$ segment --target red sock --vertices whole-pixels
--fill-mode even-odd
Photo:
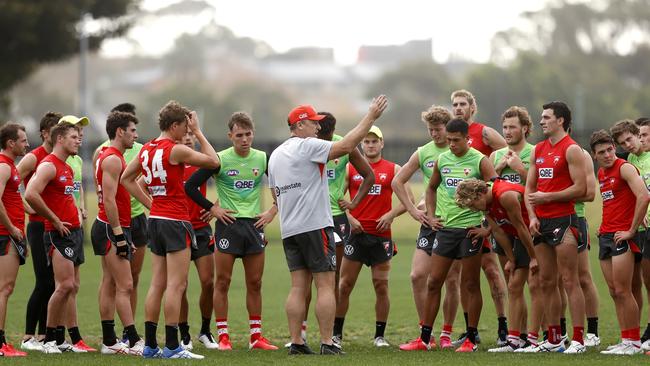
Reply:
[[[584,344],[584,339],[583,341],[584,333],[584,327],[582,326],[574,326],[573,329],[573,336],[572,340],[575,341],[580,342],[578,343]]]
[[[449,324],[443,324],[443,326],[440,337],[441,339],[444,338],[451,339],[451,337],[453,326]]]
[[[261,320],[261,316],[257,315],[251,315],[250,317],[249,315],[250,337],[250,342],[252,343],[259,339],[261,336],[261,327],[262,325]]]
[[[224,338],[229,338],[227,321],[226,317],[222,319],[216,319],[215,321],[217,326],[217,330],[219,341],[221,341],[223,337]]]
[[[632,329],[624,330],[622,332],[623,337],[632,341],[639,341],[640,339],[640,328],[637,327]]]
[[[559,344],[561,341],[562,334],[561,333],[561,326],[559,325],[549,325],[548,332],[548,339],[549,343],[554,344]]]
[[[538,338],[539,334],[536,332],[529,332],[527,338],[530,343],[535,346],[539,345],[538,344]]]

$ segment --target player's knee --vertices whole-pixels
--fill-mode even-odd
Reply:
[[[385,280],[373,279],[373,284],[375,292],[377,296],[387,296],[388,294],[388,280]]]
[[[56,287],[55,291],[58,292],[63,295],[66,296],[73,294],[76,286],[74,280],[70,279],[71,280],[66,280],[60,281]]]
[[[228,292],[231,281],[231,277],[229,276],[218,276],[216,282],[215,286],[218,291],[221,292]]]
[[[410,276],[411,283],[416,284],[422,283],[427,280],[428,274],[429,273],[424,272],[411,271]]]
[[[444,283],[444,279],[443,278],[433,277],[430,276],[427,281],[427,291],[430,293],[439,293]]]
[[[523,296],[523,283],[522,283],[518,281],[511,280],[508,284],[508,292],[510,296]]]
[[[247,279],[246,282],[247,289],[248,291],[257,293],[261,291],[262,284],[262,280],[260,276],[257,278]]]
[[[6,298],[8,298],[13,292],[15,285],[15,281],[7,281],[7,282],[3,284],[0,288],[0,296]]]
[[[463,286],[464,288],[466,293],[469,294],[476,294],[481,291],[480,290],[480,280],[469,279],[465,281],[464,282]]]

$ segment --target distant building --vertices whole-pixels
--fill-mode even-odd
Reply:
[[[357,62],[360,64],[371,64],[394,65],[407,61],[428,60],[432,60],[432,39],[424,40],[412,40],[402,45],[362,46],[359,49]]]

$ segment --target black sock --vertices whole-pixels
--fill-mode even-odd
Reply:
[[[165,344],[166,348],[170,350],[174,350],[178,348],[179,347],[178,334],[178,326],[176,325],[165,325],[166,342]]]
[[[180,332],[180,337],[184,344],[188,344],[191,340],[191,337],[189,331],[190,328],[188,323],[186,322],[182,322],[178,324],[178,328]]]
[[[546,341],[548,340],[548,331],[546,330],[544,331],[543,332],[543,340]]]
[[[5,344],[6,344],[5,334],[4,330],[0,329],[0,346],[4,345]]]
[[[210,324],[211,320],[208,316],[208,318],[202,317],[202,322],[200,334],[209,334],[210,332]]]
[[[478,333],[477,328],[473,327],[467,327],[468,338],[473,344],[477,344],[476,339],[476,337]]]
[[[468,314],[469,313],[465,312],[463,314],[465,322],[466,328],[467,330],[469,327],[468,318]]]
[[[76,325],[75,327],[69,328],[68,330],[72,343],[72,344],[76,344],[80,341],[82,340],[79,329]]]
[[[384,334],[387,322],[382,322],[376,321],[376,327],[375,334],[375,338],[380,337],[384,337]]]
[[[56,332],[57,328],[50,327],[46,327],[46,332],[45,343],[53,341],[56,341]]]
[[[153,349],[159,348],[158,347],[158,345],[156,337],[157,323],[148,321],[145,321],[145,345]]]
[[[598,317],[588,317],[587,320],[587,333],[591,333],[596,335],[597,337],[598,335]]]
[[[141,339],[138,333],[134,324],[128,325],[130,326],[125,327],[125,332],[129,341],[129,345],[130,349],[132,347]]]
[[[126,329],[123,329],[121,340],[122,338],[122,340],[127,338],[127,336]]]
[[[502,316],[503,317],[498,317],[498,330],[501,331],[508,331],[507,318]]]
[[[650,323],[648,323],[646,328],[641,338],[641,341],[644,342],[650,339]]]
[[[117,343],[116,336],[114,328],[115,324],[114,320],[102,320],[101,323],[102,330],[103,344],[107,346],[112,346]]]
[[[565,336],[563,335],[567,334],[566,322],[566,318],[562,317],[560,319],[560,323],[562,336]]]
[[[60,345],[64,343],[65,341],[65,327],[63,326],[57,326],[56,331],[56,341],[57,345]]]
[[[421,337],[422,342],[428,345],[430,342],[432,330],[432,327],[430,326],[423,325],[421,328],[421,334],[420,339]]]
[[[523,332],[525,333],[521,333],[520,335],[520,339],[525,342],[529,341],[528,340],[527,333]]]
[[[343,328],[345,318],[343,317],[335,317],[334,323],[333,334],[335,336],[339,336],[337,337],[342,338]]]

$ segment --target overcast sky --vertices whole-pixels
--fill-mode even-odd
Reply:
[[[359,45],[375,45],[400,44],[413,39],[433,39],[433,58],[439,62],[446,62],[450,56],[481,62],[487,61],[490,55],[490,41],[495,32],[523,24],[518,16],[521,12],[541,9],[547,0],[468,0],[460,1],[420,0],[378,1],[330,0],[326,1],[298,0],[206,0],[216,8],[214,15],[216,22],[231,29],[239,36],[246,36],[265,41],[277,51],[282,52],[294,47],[309,46],[334,47],[336,61],[343,64],[355,63]],[[169,17],[136,25],[131,31],[130,36],[138,41],[140,48],[135,52],[133,46],[122,40],[105,41],[102,52],[106,55],[115,56],[125,56],[133,52],[155,55],[165,53],[173,44],[174,38],[183,33],[195,33],[214,16],[206,13],[195,17]],[[177,1],[171,0],[144,0],[142,6],[147,9],[156,9]]]

